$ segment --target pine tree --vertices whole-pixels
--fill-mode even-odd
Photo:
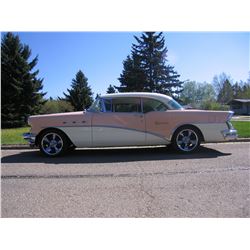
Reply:
[[[136,92],[145,91],[145,89],[144,85],[146,81],[146,75],[142,68],[141,67],[141,62],[139,57],[135,54],[133,54],[131,58],[131,56],[127,56],[126,60],[123,61],[123,69],[122,73],[118,79],[122,85],[114,87],[120,92]]]
[[[70,102],[72,106],[73,106],[75,111],[79,111],[89,107],[92,104],[93,100],[92,96],[93,94],[91,89],[89,85],[88,84],[88,80],[85,76],[81,70],[79,70],[76,74],[76,78],[72,80],[71,89],[67,89],[67,90],[69,94],[67,94],[63,93],[66,101]]]
[[[241,97],[242,89],[241,85],[237,82],[232,86],[233,94],[233,98],[235,98],[236,99]]]
[[[155,92],[167,94],[171,95],[178,94],[182,91],[182,84],[184,83],[179,80],[180,75],[175,71],[173,66],[166,65],[167,59],[166,60],[168,50],[165,46],[165,39],[162,32],[158,33],[154,32],[143,32],[140,38],[134,36],[138,44],[132,44],[132,57],[129,56],[123,63],[124,69],[119,79],[121,86],[117,88],[120,91],[142,91]]]
[[[229,80],[227,78],[224,82],[220,91],[217,98],[219,103],[224,104],[226,104],[233,99],[233,89],[231,84]]]
[[[110,84],[108,88],[107,89],[106,93],[109,94],[117,92],[116,91],[115,87],[114,86]]]
[[[28,116],[30,115],[39,113],[42,106],[45,102],[43,96],[47,93],[42,93],[43,85],[42,86],[43,79],[37,78],[39,71],[33,71],[34,67],[37,65],[38,59],[37,55],[34,59],[30,59],[31,54],[31,50],[28,45],[22,44],[18,35],[8,32],[3,37],[1,43],[1,75],[2,97],[1,113],[2,121],[2,127],[16,127],[25,125]]]

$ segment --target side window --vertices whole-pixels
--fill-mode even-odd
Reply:
[[[163,103],[159,101],[154,99],[144,98],[143,101],[143,112],[146,113],[152,111],[165,111],[167,110],[167,106]]]
[[[116,98],[112,100],[112,108],[113,112],[141,112],[141,99],[139,98]]]

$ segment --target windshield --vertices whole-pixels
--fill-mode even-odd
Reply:
[[[101,112],[103,111],[101,99],[99,98],[95,100],[93,104],[88,108],[90,109],[87,109],[88,111],[93,112]]]
[[[173,110],[179,110],[184,109],[178,102],[173,99],[172,99],[167,103],[169,108]]]

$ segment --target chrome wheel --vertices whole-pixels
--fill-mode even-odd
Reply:
[[[176,139],[176,144],[179,150],[180,149],[181,151],[188,152],[193,151],[199,144],[199,137],[196,132],[192,129],[183,129],[177,134]]]
[[[41,141],[41,148],[45,154],[52,156],[58,155],[63,149],[63,140],[61,136],[57,133],[53,132],[51,132],[44,135]]]

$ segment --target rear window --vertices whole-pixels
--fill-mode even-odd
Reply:
[[[165,111],[167,110],[167,106],[163,103],[158,100],[154,99],[152,99],[144,98],[143,101],[143,112],[145,113],[153,111]]]
[[[184,108],[176,101],[172,99],[173,100],[171,100],[167,103],[170,109],[175,110],[180,110]]]

